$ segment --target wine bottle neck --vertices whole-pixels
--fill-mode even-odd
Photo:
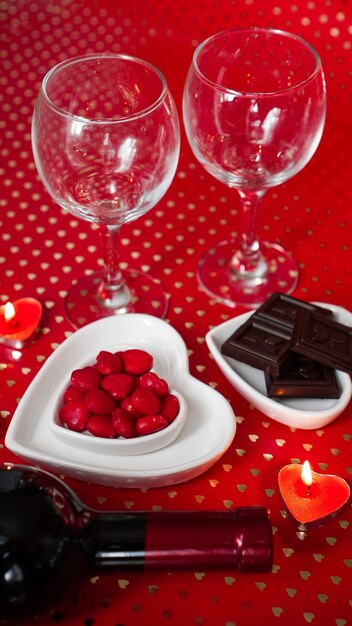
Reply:
[[[119,571],[144,569],[147,515],[143,513],[101,513],[93,512],[88,515],[88,520],[81,533],[81,540],[84,550],[90,561],[93,569]]]
[[[271,530],[266,510],[259,507],[249,507],[223,512],[180,512],[92,513],[82,533],[83,546],[94,568],[107,571],[115,571],[155,569],[195,569],[201,567],[212,569],[226,568],[248,571],[267,570],[271,568],[272,549]]]

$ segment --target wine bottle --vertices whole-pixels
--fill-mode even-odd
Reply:
[[[9,465],[0,471],[0,623],[12,623],[16,619],[33,617],[57,606],[62,596],[94,573],[146,571],[150,568],[168,571],[184,569],[227,569],[243,571],[270,571],[272,563],[272,533],[267,510],[260,507],[240,507],[235,510],[202,512],[183,511],[177,512],[99,512],[84,506],[77,496],[63,481],[46,471],[21,465]]]

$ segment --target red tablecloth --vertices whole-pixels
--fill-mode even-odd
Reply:
[[[0,302],[32,295],[43,302],[44,312],[40,336],[17,362],[11,361],[6,351],[0,347],[0,462],[19,461],[4,445],[5,433],[21,396],[48,356],[73,331],[64,315],[63,298],[73,281],[101,264],[96,229],[61,212],[44,190],[34,167],[30,141],[32,109],[42,77],[52,65],[70,56],[93,51],[123,52],[141,56],[157,65],[166,76],[180,112],[183,83],[196,44],[217,30],[244,25],[273,26],[300,34],[318,49],[325,69],[328,94],[328,114],[323,140],[309,165],[295,178],[266,194],[261,214],[260,231],[290,249],[300,264],[301,273],[295,297],[332,303],[351,309],[351,197],[352,143],[351,139],[352,9],[348,0],[277,2],[273,0],[221,0],[213,1],[119,0],[3,0],[0,5],[1,70],[0,77],[1,143]],[[278,470],[293,460],[303,462],[307,457],[316,471],[336,474],[350,481],[352,473],[352,439],[351,406],[330,425],[315,431],[295,430],[268,419],[235,392],[210,357],[204,338],[210,328],[238,313],[212,301],[197,286],[196,268],[199,258],[214,243],[237,231],[236,210],[239,201],[233,192],[210,177],[194,160],[183,134],[179,166],[173,184],[159,205],[139,220],[123,228],[122,259],[132,267],[148,269],[163,282],[171,296],[168,320],[183,337],[189,350],[191,373],[230,399],[239,425],[233,445],[207,473],[193,480],[167,488],[137,490],[108,488],[66,479],[86,503],[100,509],[223,510],[237,506],[259,504],[269,508],[274,529],[274,570],[269,574],[240,575],[224,572],[153,573],[93,578],[50,616],[38,620],[38,624],[61,623],[66,626],[137,626],[141,625],[234,626],[269,624],[307,624],[343,626],[352,622],[352,572],[351,509],[347,509],[339,518],[302,540],[281,514],[277,481]]]

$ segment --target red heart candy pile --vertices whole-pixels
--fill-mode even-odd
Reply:
[[[87,431],[96,437],[114,438],[118,437],[131,438],[151,434],[165,428],[175,419],[179,412],[179,402],[177,397],[171,393],[167,382],[152,371],[153,357],[144,350],[133,348],[115,353],[104,350],[99,352],[95,363],[72,371],[70,384],[63,393],[63,404],[59,411],[59,418],[62,424],[73,431],[80,432]]]

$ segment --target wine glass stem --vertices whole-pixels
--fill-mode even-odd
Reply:
[[[99,287],[98,292],[98,298],[101,304],[107,307],[122,311],[130,302],[131,298],[131,294],[123,279],[122,273],[120,267],[119,241],[120,233],[120,225],[108,225],[101,227],[100,232],[103,249],[104,271],[104,278]]]
[[[247,280],[260,278],[264,276],[267,270],[267,266],[260,249],[260,243],[256,233],[257,214],[259,206],[264,195],[264,191],[251,191],[239,190],[241,205],[241,233],[239,243],[239,249],[233,256],[230,261],[230,271],[235,279],[245,279]]]

